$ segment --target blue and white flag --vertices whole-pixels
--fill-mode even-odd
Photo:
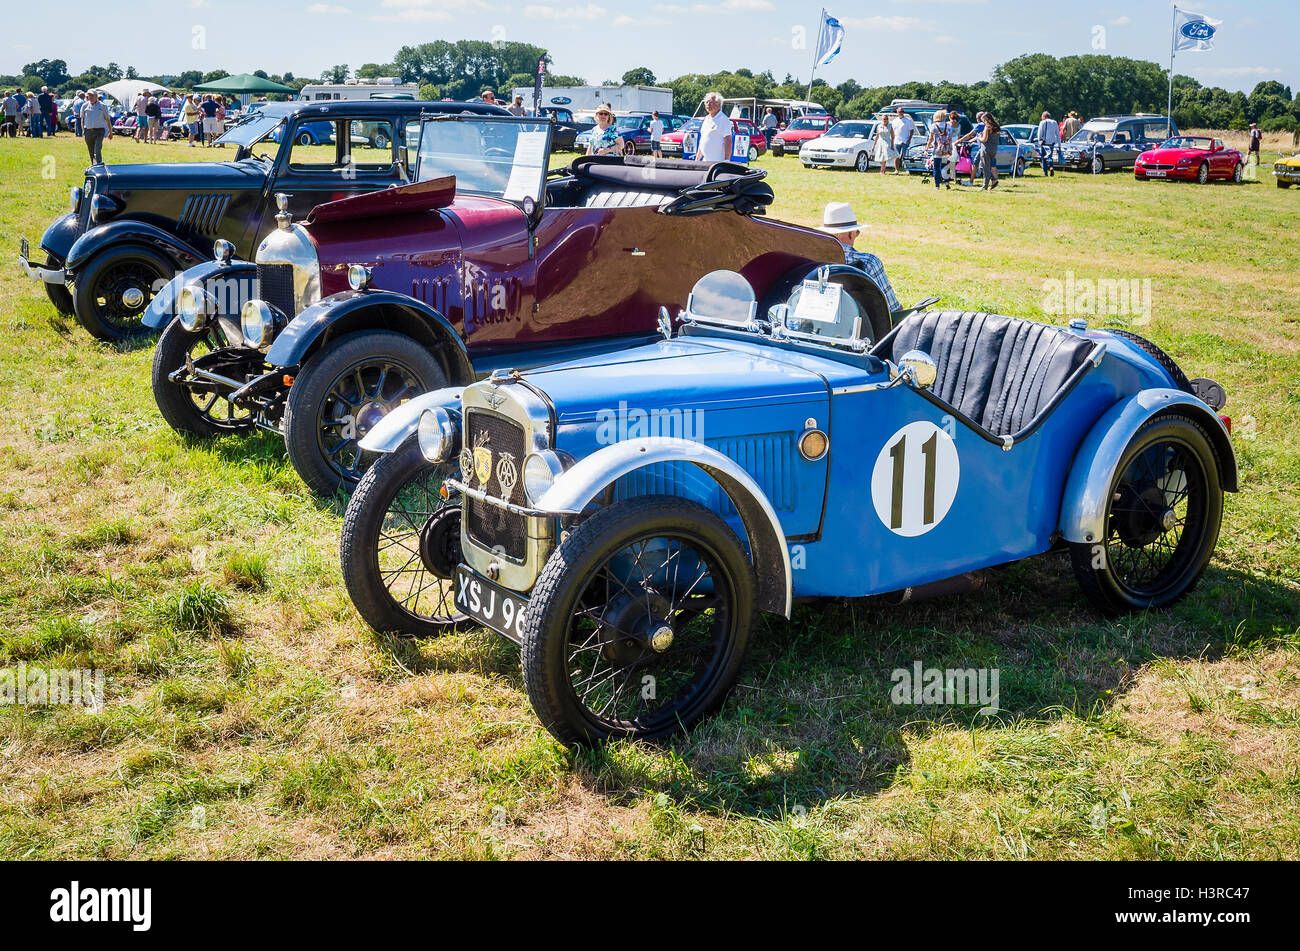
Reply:
[[[1184,50],[1194,50],[1207,51],[1213,49],[1213,40],[1222,21],[1210,18],[1203,15],[1175,8],[1174,31],[1174,49],[1179,51]]]
[[[823,21],[820,28],[816,61],[817,65],[822,66],[829,64],[840,52],[841,46],[845,31],[838,20],[823,11]]]

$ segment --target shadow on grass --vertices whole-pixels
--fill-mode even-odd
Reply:
[[[722,712],[664,749],[668,761],[624,743],[576,753],[573,758],[585,783],[615,800],[634,790],[656,788],[683,807],[772,818],[787,814],[796,805],[810,809],[838,798],[868,796],[886,790],[908,762],[906,735],[926,736],[940,729],[1003,729],[1028,722],[1051,723],[1068,711],[1085,718],[1105,714],[1131,687],[1141,666],[1159,658],[1219,660],[1229,648],[1293,640],[1300,621],[1295,591],[1271,580],[1234,570],[1210,569],[1194,594],[1170,610],[1106,619],[1094,613],[1075,587],[1067,556],[1052,555],[991,570],[985,587],[972,594],[895,607],[876,599],[830,601],[797,609],[792,621],[767,617],[756,631],[746,665]],[[993,718],[981,715],[977,704],[959,706],[895,704],[895,671],[912,672],[914,664],[936,669],[998,669],[998,712]]]

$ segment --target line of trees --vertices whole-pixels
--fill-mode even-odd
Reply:
[[[820,79],[809,89],[788,73],[779,82],[770,70],[757,73],[745,68],[706,74],[686,74],[660,83],[652,70],[641,65],[604,84],[663,85],[673,90],[677,111],[693,113],[706,91],[717,90],[729,97],[812,99],[844,119],[869,116],[896,98],[922,99],[957,106],[969,114],[986,109],[1006,122],[1035,120],[1045,109],[1058,118],[1069,109],[1086,118],[1097,115],[1138,112],[1165,113],[1169,82],[1163,67],[1153,62],[1104,55],[1054,56],[1035,52],[996,66],[989,80],[969,84],[914,82],[868,88],[851,79],[833,87]],[[394,76],[407,83],[418,83],[425,99],[470,99],[489,86],[500,93],[533,84],[539,59],[548,61],[547,85],[587,85],[582,77],[550,72],[551,58],[543,48],[522,42],[440,41],[400,47],[391,63],[365,63],[353,72],[345,63],[325,69],[318,81],[329,82]],[[1253,121],[1266,131],[1300,131],[1300,105],[1289,87],[1275,81],[1259,82],[1249,94],[1204,86],[1190,76],[1174,75],[1174,119],[1183,128],[1244,129]],[[69,74],[65,60],[42,60],[24,65],[22,76],[0,76],[0,87],[34,89],[46,84],[60,96],[122,78],[144,78],[181,91],[229,75],[223,70],[140,77],[133,67],[93,66],[75,76]],[[316,80],[258,70],[256,74],[298,88]]]

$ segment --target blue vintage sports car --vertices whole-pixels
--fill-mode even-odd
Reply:
[[[365,618],[378,627],[427,633],[472,620],[521,644],[525,688],[543,724],[566,745],[623,737],[659,737],[690,726],[722,702],[737,676],[759,610],[788,617],[796,598],[892,595],[903,600],[962,590],[980,569],[1067,547],[1084,594],[1105,614],[1168,605],[1195,585],[1216,545],[1225,497],[1239,482],[1219,385],[1191,380],[1158,347],[1126,331],[1054,326],[980,312],[917,312],[871,346],[858,307],[820,272],[762,315],[743,276],[718,270],[695,285],[679,333],[661,312],[662,341],[530,372],[499,371],[483,382],[429,393],[387,416],[362,445],[386,455],[369,470],[347,509],[341,560],[350,594]]]

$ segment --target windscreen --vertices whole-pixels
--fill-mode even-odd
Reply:
[[[518,202],[527,197],[540,201],[545,179],[550,146],[551,122],[539,120],[474,116],[456,116],[426,120],[423,124],[416,170],[416,180],[427,181],[451,175],[456,177],[458,194],[472,194]]]

